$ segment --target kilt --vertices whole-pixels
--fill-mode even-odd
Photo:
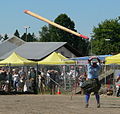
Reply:
[[[89,93],[90,95],[91,92],[98,93],[98,92],[100,89],[101,85],[98,79],[87,79],[89,80],[84,81],[82,85],[81,86],[81,87],[86,95],[86,93]]]

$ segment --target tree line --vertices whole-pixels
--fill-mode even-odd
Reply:
[[[91,35],[91,39],[89,40],[84,39],[76,36],[65,31],[59,29],[51,25],[46,26],[46,25],[41,28],[42,29],[37,32],[39,32],[39,36],[37,38],[34,33],[27,33],[29,34],[24,33],[21,37],[18,30],[15,31],[14,35],[23,40],[27,42],[62,42],[66,42],[74,48],[81,53],[81,56],[94,55],[98,55],[115,54],[120,53],[120,17],[115,18],[117,19],[107,19],[104,21],[99,23],[97,27],[93,27],[93,29]],[[72,30],[77,32],[76,28],[75,30],[75,25],[74,21],[71,20],[70,17],[67,16],[67,14],[60,14],[54,21],[54,22]],[[7,34],[4,35],[6,36],[0,36],[0,39],[4,39],[5,40],[9,38]],[[27,40],[26,38],[27,35]]]

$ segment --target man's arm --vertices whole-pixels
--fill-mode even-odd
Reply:
[[[98,57],[95,59],[97,59],[99,63],[101,63],[100,59]]]
[[[93,59],[97,59],[98,62],[101,63],[100,59],[98,57],[94,56],[92,56],[92,57],[88,59],[88,63],[91,64],[91,62]]]
[[[88,59],[88,64],[91,64],[91,62],[93,58],[94,57],[92,57]]]

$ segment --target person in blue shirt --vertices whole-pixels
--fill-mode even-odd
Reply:
[[[89,104],[89,100],[91,92],[94,92],[96,98],[97,104],[97,108],[100,108],[100,97],[98,93],[99,89],[100,89],[101,85],[98,79],[101,67],[101,64],[99,63],[101,63],[99,58],[97,57],[92,57],[88,59],[87,72],[87,80],[85,82],[85,87],[83,87],[83,89],[85,93],[85,100],[86,104],[85,107],[88,108]]]

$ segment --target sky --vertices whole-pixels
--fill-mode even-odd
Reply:
[[[114,19],[120,16],[120,0],[0,0],[0,33],[1,35],[8,34],[9,37],[12,37],[17,29],[19,32],[21,37],[22,34],[25,33],[25,26],[29,26],[28,32],[32,34],[33,32],[36,36],[40,33],[39,32],[44,25],[48,25],[48,24],[42,21],[35,18],[24,13],[24,10],[29,10],[39,15],[52,21],[53,21],[61,14],[67,14],[67,15],[75,24],[75,28],[77,31],[78,32],[86,36],[90,37],[93,29],[93,27],[97,27],[99,23],[106,20],[107,19]]]

